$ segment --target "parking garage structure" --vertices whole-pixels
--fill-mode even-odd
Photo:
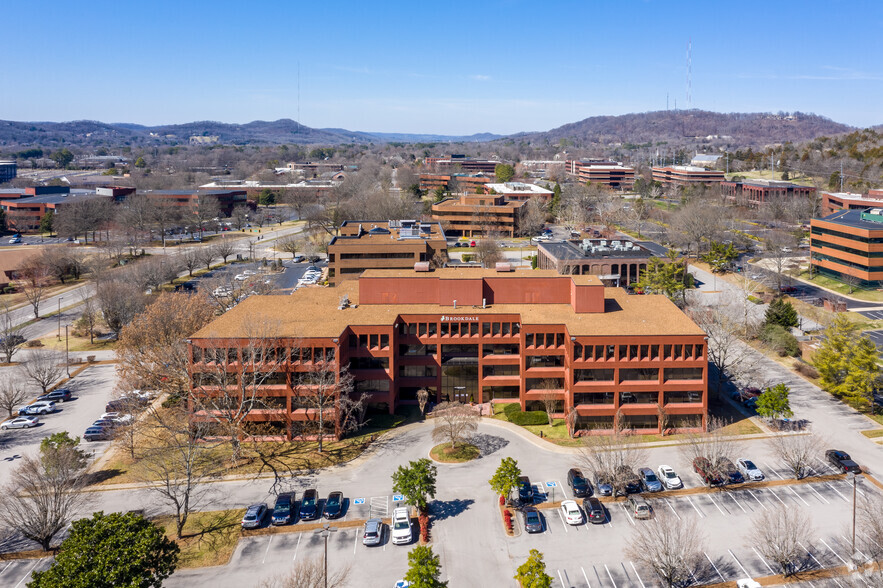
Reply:
[[[230,357],[230,370],[254,369],[235,365],[254,344],[254,325],[272,325],[261,354],[276,363],[257,393],[260,401],[247,419],[269,423],[283,435],[315,420],[317,410],[308,408],[311,385],[304,375],[322,364],[339,379],[342,371],[353,378],[352,393],[367,395],[369,405],[392,413],[401,405],[416,404],[419,389],[429,390],[432,401],[460,401],[466,403],[519,403],[522,410],[543,410],[547,399],[553,402],[553,414],[566,420],[576,434],[611,431],[617,423],[639,434],[706,429],[708,368],[705,333],[664,295],[630,295],[620,288],[606,288],[596,275],[562,275],[550,270],[513,271],[503,264],[499,269],[448,268],[429,271],[372,269],[334,288],[302,289],[290,296],[252,296],[189,338],[194,392],[212,393],[198,384],[202,372],[212,372],[211,357]]]

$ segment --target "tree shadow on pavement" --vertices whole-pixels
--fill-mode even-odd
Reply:
[[[509,444],[509,440],[497,436],[479,433],[473,436],[470,442],[479,449],[481,457],[485,457],[494,453],[505,447]]]
[[[429,506],[429,511],[435,522],[454,517],[466,511],[475,501],[472,499],[456,499],[448,501],[434,500]]]

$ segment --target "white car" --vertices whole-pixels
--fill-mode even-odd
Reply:
[[[233,278],[238,281],[243,281],[247,279],[248,277],[248,275],[241,273],[242,274],[238,274]]]
[[[56,412],[57,409],[54,401],[43,400],[45,401],[37,401],[18,409],[18,413],[20,416],[31,415],[43,415]]]
[[[751,460],[744,458],[737,459],[736,465],[746,480],[755,481],[761,481],[765,478],[764,474]]]
[[[545,242],[550,240],[550,237],[546,235],[539,235],[541,236],[533,237],[530,241],[537,242]]]
[[[126,424],[130,423],[133,419],[132,415],[115,412],[106,412],[101,415],[100,419],[105,419],[113,421],[122,424]]]
[[[678,489],[683,487],[682,481],[671,467],[667,465],[660,465],[657,471],[658,477],[666,489]]]
[[[561,503],[561,513],[568,525],[580,525],[583,521],[582,513],[576,502],[572,500],[566,500]]]
[[[394,508],[392,519],[391,530],[392,528],[392,543],[397,545],[400,544],[407,544],[411,543],[412,539],[411,523],[409,513],[409,509],[405,507]]]
[[[35,416],[22,416],[5,422],[0,425],[0,429],[29,428],[39,425],[39,418]]]

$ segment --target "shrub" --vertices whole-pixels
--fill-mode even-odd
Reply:
[[[521,426],[534,425],[545,425],[549,423],[549,417],[545,411],[529,411],[523,412],[520,411],[508,413],[508,420],[514,424]]]
[[[752,295],[748,295],[747,298],[749,301],[755,304],[762,304],[763,302],[762,300]]]
[[[514,402],[516,403],[508,403],[503,406],[503,411],[507,416],[514,412],[518,412],[521,411],[521,407],[520,403]]]
[[[26,347],[34,348],[35,347],[41,347],[43,346],[42,342],[38,339],[34,340],[30,340],[26,342]]]
[[[504,506],[505,504],[505,497],[502,495],[500,495],[499,500],[499,504],[500,506]],[[508,514],[508,511],[504,511],[507,512]]]
[[[471,262],[475,260],[475,254],[463,254],[461,257],[461,261],[465,263]]]
[[[809,364],[802,361],[797,361],[794,363],[794,367],[797,372],[807,377],[812,378],[818,378],[819,374],[815,367]]]
[[[795,337],[786,329],[780,325],[776,324],[768,324],[763,329],[761,336],[761,340],[781,357],[788,356],[795,356],[799,355],[800,351],[799,345]]]

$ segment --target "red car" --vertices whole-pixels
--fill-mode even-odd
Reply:
[[[471,241],[469,246],[472,247],[476,247],[476,243],[473,239],[473,241]]]
[[[706,485],[713,486],[719,486],[723,484],[723,480],[719,474],[715,472],[710,461],[704,457],[698,457],[693,460],[693,468],[702,478]]]

